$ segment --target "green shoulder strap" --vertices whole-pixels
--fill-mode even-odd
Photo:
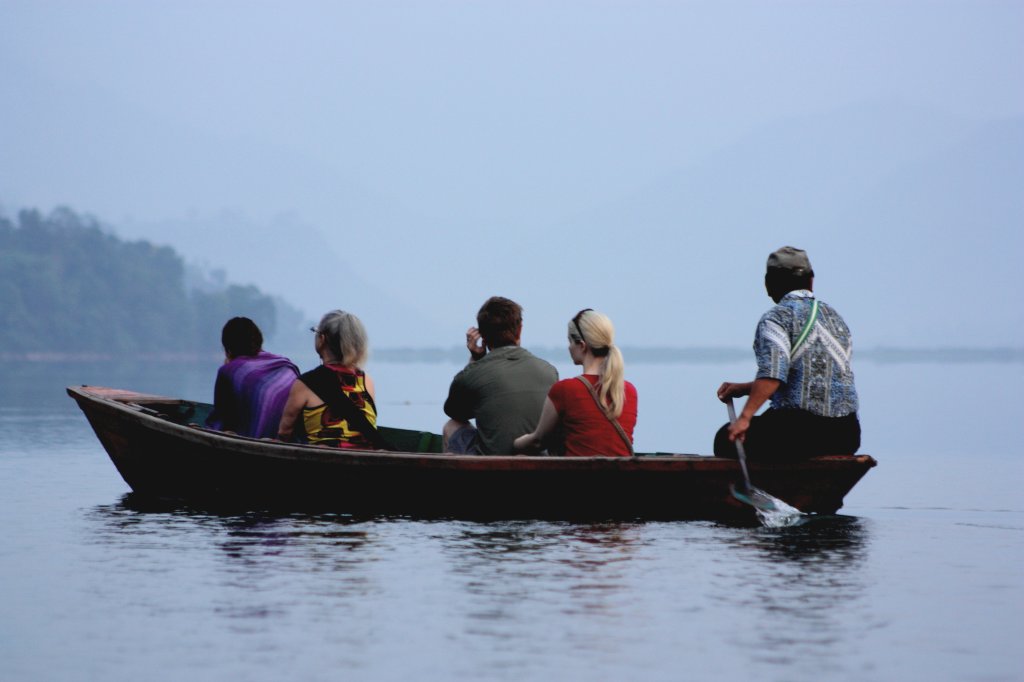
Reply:
[[[819,301],[815,298],[812,303],[811,312],[796,341],[793,345],[791,349],[790,357],[793,357],[800,346],[805,342],[817,319],[819,310]]]

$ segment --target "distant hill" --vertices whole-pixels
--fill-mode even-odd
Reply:
[[[191,213],[181,217],[147,221],[135,220],[119,222],[117,232],[131,238],[149,237],[171,245],[190,261],[211,269],[221,270],[234,282],[252,283],[263,290],[281,293],[308,318],[316,320],[327,311],[340,308],[356,314],[368,328],[372,346],[407,343],[413,330],[418,343],[426,338],[433,342],[450,337],[458,339],[463,328],[456,327],[453,334],[445,334],[446,327],[388,293],[389,282],[368,278],[364,272],[375,269],[367,254],[367,242],[373,241],[373,223],[348,220],[320,229],[292,214],[279,214],[268,220],[255,219],[241,211],[224,210],[214,214]],[[425,271],[436,265],[426,261],[422,264]],[[396,252],[409,245],[392,244]],[[468,313],[471,320],[475,308]],[[400,335],[391,330],[403,330]]]
[[[200,286],[186,284],[186,267],[182,257],[171,248],[144,241],[125,241],[109,233],[95,218],[78,215],[68,208],[58,208],[46,216],[36,210],[22,210],[15,220],[0,216],[0,353],[1,357],[88,355],[102,358],[129,355],[217,355],[220,351],[220,329],[228,318],[238,315],[250,317],[261,327],[267,340],[277,337],[282,317],[294,326],[298,312],[253,286],[241,286],[211,279]]]

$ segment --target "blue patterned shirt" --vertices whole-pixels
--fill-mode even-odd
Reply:
[[[858,401],[851,364],[852,342],[850,331],[841,316],[827,304],[820,302],[817,320],[804,341],[794,352],[793,348],[811,314],[814,295],[809,289],[788,292],[772,309],[763,315],[758,325],[753,346],[758,366],[757,378],[771,378],[783,382],[771,398],[771,406],[776,409],[800,409],[822,416],[839,418],[858,411]]]

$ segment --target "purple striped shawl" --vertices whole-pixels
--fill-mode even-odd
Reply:
[[[228,431],[255,438],[276,437],[281,416],[292,384],[299,374],[298,368],[287,358],[262,351],[258,355],[238,357],[221,366],[218,371],[214,391],[214,409],[207,420],[206,425],[211,428]]]

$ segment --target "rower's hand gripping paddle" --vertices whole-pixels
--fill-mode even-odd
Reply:
[[[730,485],[730,490],[733,496],[738,500],[753,507],[757,510],[763,512],[776,512],[779,508],[774,497],[764,491],[754,487],[751,484],[747,466],[744,445],[740,439],[735,439],[735,445],[744,479],[743,488],[739,489],[734,485]],[[730,425],[735,424],[737,418],[732,397],[726,403],[729,417]]]

